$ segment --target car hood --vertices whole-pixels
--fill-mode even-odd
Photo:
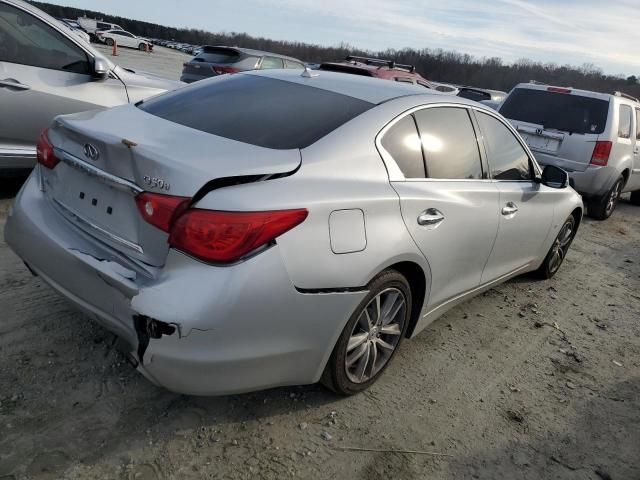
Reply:
[[[186,83],[167,79],[162,77],[148,72],[136,71],[118,66],[114,66],[113,71],[124,84],[127,90],[130,102],[134,103],[149,97],[185,86]]]

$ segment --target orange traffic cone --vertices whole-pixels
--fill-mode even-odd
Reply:
[[[114,38],[112,50],[112,56],[116,56],[118,55],[117,50],[117,42]]]

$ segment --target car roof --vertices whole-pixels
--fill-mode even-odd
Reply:
[[[545,91],[550,88],[555,89],[569,89],[571,94],[606,100],[612,99],[610,98],[615,96],[614,94],[604,93],[573,88],[573,87],[558,86],[552,85],[543,84],[535,83],[520,83],[514,87],[514,90],[518,88],[524,89],[539,90],[543,90]]]
[[[379,104],[395,98],[416,95],[432,98],[434,102],[456,103],[477,106],[476,102],[435,91],[424,87],[406,83],[388,81],[379,78],[362,76],[345,73],[317,70],[308,70],[311,76],[302,76],[299,70],[275,69],[271,70],[258,70],[242,72],[234,75],[256,75],[318,88],[355,98],[375,104]]]
[[[232,50],[250,55],[261,56],[266,56],[264,55],[280,58],[286,59],[298,62],[303,63],[302,61],[296,58],[271,52],[257,50],[240,47],[232,46],[221,46],[223,45],[215,46],[209,45],[205,45],[200,47],[206,52],[207,49],[225,49]]]
[[[376,74],[376,76],[387,78],[393,78],[397,76],[420,79],[425,79],[419,73],[410,71],[406,69],[396,67],[392,68],[387,65],[383,65],[367,64],[362,62],[352,61],[345,61],[341,62],[323,62],[320,66],[320,70],[324,66],[335,66],[339,68],[344,68],[345,73],[348,73],[348,70],[359,70],[368,71]]]

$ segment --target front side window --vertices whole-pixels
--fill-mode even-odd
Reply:
[[[382,146],[394,160],[406,178],[425,178],[425,171],[419,136],[414,119],[412,115],[407,115],[393,125],[384,135],[381,141]]]
[[[636,139],[640,140],[640,109],[636,109]]]
[[[262,62],[261,69],[280,69],[284,68],[283,60],[281,58],[271,57],[264,57]]]
[[[502,122],[491,116],[477,111],[477,119],[482,133],[493,178],[498,180],[517,181],[524,181],[532,179],[528,154],[514,135]]]
[[[4,3],[0,3],[0,61],[84,74],[90,73],[90,67],[88,59],[84,51],[58,31],[31,15],[19,9]]]
[[[631,106],[626,105],[620,105],[619,110],[619,120],[618,137],[621,138],[627,139],[631,138],[632,110]]]
[[[476,136],[467,110],[463,108],[439,107],[420,110],[414,113],[420,136],[420,140],[426,165],[426,174],[428,178],[441,179],[481,179],[483,175],[480,155]]]

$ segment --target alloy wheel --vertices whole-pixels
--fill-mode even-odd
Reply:
[[[608,217],[614,210],[621,193],[622,187],[622,181],[618,180],[612,189],[607,201],[606,209],[605,210]]]
[[[396,288],[387,288],[376,295],[361,311],[352,331],[346,348],[345,369],[348,379],[354,383],[363,383],[374,377],[388,362],[400,341],[406,316],[406,299],[402,291]]]
[[[555,273],[562,264],[567,252],[574,233],[574,222],[572,219],[568,219],[561,229],[552,247],[551,256],[549,260],[549,269],[550,273]]]

